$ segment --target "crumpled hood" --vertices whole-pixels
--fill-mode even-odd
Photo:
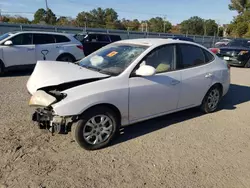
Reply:
[[[66,83],[82,80],[98,78],[104,78],[109,76],[98,72],[94,71],[84,68],[72,63],[55,61],[38,61],[34,70],[27,83],[27,88],[29,92],[29,93],[34,94],[37,90],[37,89],[50,86],[54,86]]]

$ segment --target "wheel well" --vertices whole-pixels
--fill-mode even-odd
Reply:
[[[56,60],[57,62],[61,57],[65,56],[69,56],[72,57],[75,62],[76,60],[76,59],[72,54],[68,53],[63,53],[59,55]]]
[[[4,62],[0,59],[0,64],[2,64],[5,69],[5,65]]]
[[[223,94],[223,85],[220,83],[214,83],[216,84],[212,85],[210,89],[213,87],[218,87],[221,93],[222,96]]]
[[[121,114],[118,108],[115,106],[111,104],[105,103],[101,104],[98,104],[91,107],[85,110],[82,114],[83,114],[92,109],[98,107],[106,107],[112,110],[117,116],[119,120],[120,123],[121,121]]]

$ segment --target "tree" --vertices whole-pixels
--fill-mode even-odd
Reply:
[[[212,35],[217,34],[218,30],[218,24],[214,21],[216,20],[208,19],[210,20],[205,20],[205,24],[206,34],[209,36],[214,36]]]
[[[49,9],[46,11],[45,21],[47,24],[51,24],[52,25],[56,24],[56,19],[57,21],[56,15],[51,11],[53,10]]]
[[[37,24],[43,21],[45,21],[46,15],[46,10],[45,10],[42,8],[39,9],[35,12],[34,17],[33,23]]]
[[[229,4],[229,9],[231,10],[235,10],[240,14],[244,13],[245,11],[249,10],[250,6],[250,4],[249,0],[231,0],[231,4]]]
[[[95,21],[92,15],[93,14],[88,13],[90,12],[86,12],[82,11],[84,12],[79,13],[76,18],[75,23],[76,21],[76,26],[81,27],[95,27]]]
[[[140,27],[140,22],[136,19],[132,20],[128,20],[123,18],[121,22],[122,26],[123,24],[124,29],[132,31],[138,31]]]
[[[182,25],[178,24],[174,26],[173,25],[170,31],[170,33],[177,34],[181,33],[181,26]]]
[[[168,21],[164,21],[163,18],[159,17],[154,17],[156,18],[151,18],[148,22],[149,28],[150,26],[150,31],[155,32],[164,32],[164,28],[165,28],[165,32],[168,32],[172,27],[171,23]]]
[[[181,32],[185,34],[202,35],[204,34],[204,23],[203,19],[197,16],[195,16],[190,18],[187,20],[183,20],[185,21],[181,22]]]
[[[73,19],[69,17],[62,16],[58,18],[56,22],[56,25],[65,26],[69,25],[73,25]]]
[[[49,9],[46,11],[45,9],[41,8],[42,9],[38,9],[34,15],[34,18],[33,23],[37,24],[42,22],[46,22],[45,23],[54,25],[56,23],[56,19],[57,19],[55,14],[53,13],[51,9]]]

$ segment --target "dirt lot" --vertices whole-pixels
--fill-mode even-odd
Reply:
[[[232,84],[228,95],[222,102],[220,110],[214,114],[202,115],[197,109],[193,109],[166,116],[128,127],[124,129],[124,134],[120,136],[114,145],[98,151],[89,152],[82,149],[71,139],[71,135],[64,136],[60,135],[54,136],[38,129],[30,120],[32,110],[28,106],[29,96],[25,87],[28,75],[8,75],[0,79],[0,187],[29,187],[33,188],[44,187],[48,188],[81,187],[127,187],[178,187],[192,188],[201,187],[250,188],[250,117],[249,113],[250,107],[250,69],[232,68]]]

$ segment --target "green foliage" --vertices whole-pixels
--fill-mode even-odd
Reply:
[[[152,18],[148,21],[149,29],[150,31],[155,32],[164,32],[165,29],[165,32],[169,32],[169,31],[172,27],[171,23],[168,21],[164,21],[163,18],[159,17],[154,17],[156,18]]]
[[[55,14],[53,13],[51,9],[49,9],[46,11],[47,10],[40,8],[42,9],[38,9],[34,15],[34,18],[33,23],[37,24],[42,22],[46,22],[45,23],[53,25],[56,24],[57,19]]]
[[[203,19],[197,16],[195,16],[190,18],[187,20],[183,20],[185,21],[181,22],[181,32],[185,34],[188,33],[186,34],[202,35],[204,34],[204,23]]]
[[[229,4],[229,8],[230,10],[234,10],[238,12],[239,14],[244,13],[244,12],[249,10],[250,6],[250,4],[249,0],[231,0],[231,4]]]

